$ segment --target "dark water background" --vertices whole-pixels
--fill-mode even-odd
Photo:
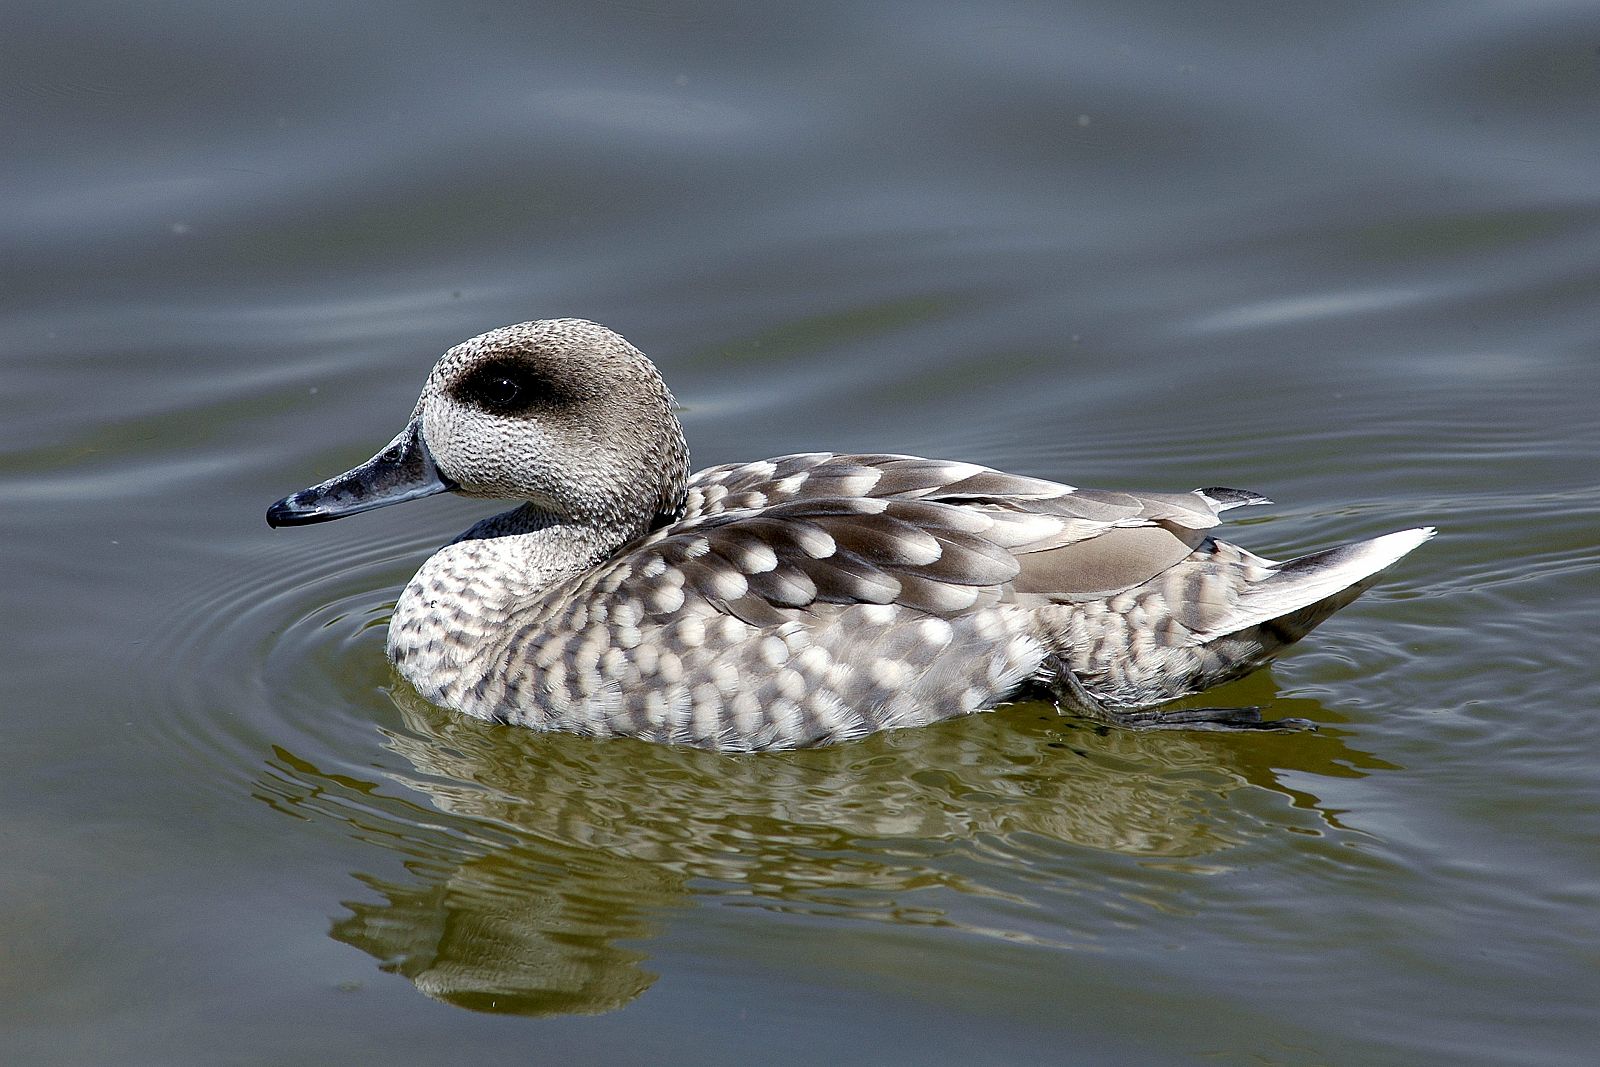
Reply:
[[[7,1063],[945,1063],[1578,1064],[1600,1044],[1600,547],[1600,9],[1591,3],[547,4],[12,3],[0,13],[0,476],[5,709],[0,721],[0,1059]],[[653,355],[677,393],[699,465],[815,448],[911,451],[1106,487],[1245,486],[1281,502],[1231,527],[1238,541],[1274,556],[1429,522],[1443,533],[1283,663],[1217,696],[1319,721],[1321,733],[1286,736],[1100,733],[1039,705],[818,752],[750,759],[490,729],[422,707],[388,673],[382,631],[395,595],[426,553],[487,509],[442,498],[307,530],[269,532],[265,504],[367,457],[398,428],[436,354],[484,328],[557,314],[605,321]]]

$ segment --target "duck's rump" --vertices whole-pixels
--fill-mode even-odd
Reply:
[[[1062,661],[1089,693],[1109,706],[1144,708],[1195,693],[1251,672],[1300,639],[1371,586],[1381,572],[1431,536],[1432,529],[1414,529],[1316,552],[1279,563],[1210,537],[1170,566],[1138,585],[1101,598],[1041,605],[1037,613]]]

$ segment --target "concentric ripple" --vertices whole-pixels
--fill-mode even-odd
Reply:
[[[435,538],[413,534],[381,541],[326,541],[315,556],[303,545],[272,545],[247,561],[217,558],[207,574],[171,600],[172,617],[157,628],[143,654],[163,669],[146,672],[146,678],[159,678],[168,714],[144,725],[160,733],[155,746],[200,778],[230,791],[253,779],[264,756],[277,747],[316,753],[323,762],[357,761],[370,746],[373,711],[389,705],[382,689],[391,681],[383,651],[384,629],[397,593]]]

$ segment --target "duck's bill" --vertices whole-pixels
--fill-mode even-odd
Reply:
[[[292,494],[273,504],[267,511],[267,523],[273,527],[314,524],[406,501],[454,490],[458,487],[439,472],[421,434],[420,419],[415,419],[378,454],[360,466],[317,485]]]

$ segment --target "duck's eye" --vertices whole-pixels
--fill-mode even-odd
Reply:
[[[521,384],[512,378],[504,376],[495,376],[480,383],[480,397],[485,406],[497,409],[515,408],[523,392]]]
[[[544,392],[540,387],[540,382],[521,368],[502,366],[490,366],[468,376],[451,390],[457,398],[492,414],[503,415],[519,414],[536,406]]]

